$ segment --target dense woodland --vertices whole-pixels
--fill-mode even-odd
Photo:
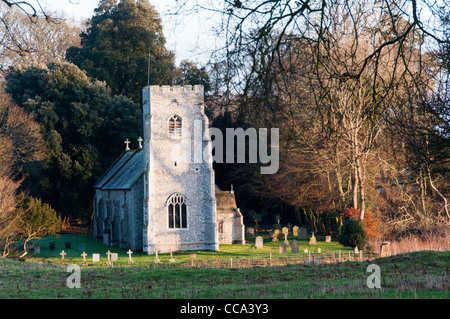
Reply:
[[[207,66],[186,60],[176,66],[175,53],[166,48],[161,17],[147,0],[101,0],[93,16],[80,26],[66,17],[53,15],[25,2],[4,1],[0,2],[0,82],[0,238],[6,255],[8,244],[22,238],[27,240],[56,232],[62,220],[90,222],[92,214],[93,185],[124,149],[123,140],[135,142],[142,133],[141,89],[146,85],[204,84],[207,113],[213,126],[224,130],[229,127],[280,128],[280,168],[276,174],[260,175],[259,164],[215,163],[216,181],[220,188],[229,189],[232,183],[247,226],[271,228],[287,223],[308,225],[311,231],[338,234],[346,218],[361,220],[370,238],[386,238],[412,236],[448,236],[450,217],[448,198],[450,191],[450,13],[444,1],[431,4],[420,1],[292,1],[226,0],[199,5],[185,1],[175,14],[194,14],[200,10],[208,10],[221,16],[216,32],[227,43],[222,50],[215,51]],[[147,72],[149,56],[152,62]]]

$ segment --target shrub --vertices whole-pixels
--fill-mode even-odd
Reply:
[[[374,213],[371,212],[366,210],[363,221],[364,227],[366,231],[367,237],[370,239],[374,239],[380,237],[379,223],[379,219],[375,218]],[[345,208],[343,211],[343,215],[344,219],[348,219],[349,218],[355,220],[359,220],[360,210],[355,208]]]
[[[368,239],[364,226],[363,222],[359,220],[350,219],[346,219],[343,224],[339,241],[342,245],[354,248],[354,247],[363,248],[367,245]]]

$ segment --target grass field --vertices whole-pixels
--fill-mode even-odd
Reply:
[[[64,247],[64,243],[69,237],[61,236],[57,243],[56,250],[52,252],[42,249],[42,257],[32,256],[23,262],[0,258],[0,298],[82,298],[132,299],[145,298],[171,299],[220,298],[252,298],[397,298],[449,298],[450,280],[449,276],[450,252],[423,251],[393,256],[369,261],[319,265],[298,264],[281,267],[261,267],[230,269],[191,268],[175,269],[156,269],[143,266],[129,267],[98,268],[94,267],[81,268],[80,288],[67,288],[67,279],[70,274],[67,269],[56,264],[60,259],[59,253]],[[211,253],[216,258],[235,257],[239,255],[277,253],[277,243],[267,243],[264,251],[255,251],[252,245],[224,245],[221,252],[197,252],[199,258],[212,258]],[[67,250],[66,263],[81,263],[76,239],[86,243],[88,251],[101,253],[104,249],[116,251],[84,236],[70,236],[73,249]],[[381,289],[371,289],[366,286],[367,277],[371,274],[366,271],[371,262],[380,266],[381,276]],[[135,253],[133,259],[142,263],[152,261],[155,257]],[[324,249],[344,249],[338,243],[322,243]],[[116,250],[125,263],[128,257],[123,250]],[[173,254],[178,259],[188,258],[189,253]],[[41,242],[43,246],[55,238],[48,238]],[[169,258],[166,253],[160,256],[162,262]],[[101,256],[106,261],[106,254]]]

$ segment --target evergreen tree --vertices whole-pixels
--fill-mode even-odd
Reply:
[[[25,69],[12,69],[7,77],[6,89],[16,103],[34,116],[35,120],[41,125],[44,138],[48,148],[43,169],[33,180],[39,181],[38,189],[31,192],[31,196],[40,197],[64,216],[80,218],[90,216],[93,194],[93,185],[124,149],[124,139],[136,140],[142,133],[142,114],[140,106],[123,96],[112,96],[109,89],[104,83],[92,80],[76,66],[70,63],[52,63],[45,67],[29,67]]]
[[[161,20],[155,8],[146,0],[102,0],[95,10],[95,15],[88,22],[89,28],[81,34],[81,47],[70,47],[65,55],[67,59],[86,71],[88,76],[105,81],[115,95],[123,94],[139,104],[141,100],[141,90],[147,83],[148,58],[150,53],[150,84],[171,84],[174,71],[174,54],[165,49],[165,39],[162,28]]]

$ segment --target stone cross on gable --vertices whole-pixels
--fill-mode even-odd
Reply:
[[[137,141],[138,141],[139,145],[139,148],[142,149],[143,148],[142,144],[143,140],[142,137],[139,137]]]
[[[128,139],[124,142],[126,145],[126,151],[129,151],[130,149],[129,144],[131,143]]]

